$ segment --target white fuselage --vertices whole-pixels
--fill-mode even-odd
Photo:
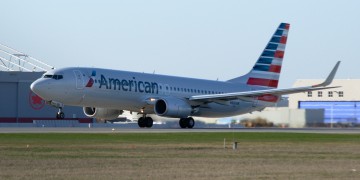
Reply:
[[[264,107],[273,105],[273,102],[269,102],[259,101],[253,98],[224,101],[218,100],[214,102],[204,103],[200,103],[188,101],[189,97],[196,95],[219,94],[255,90],[243,84],[178,77],[152,74],[103,69],[95,68],[65,68],[55,70],[45,73],[43,77],[35,81],[32,86],[33,90],[46,101],[53,101],[60,102],[66,105],[88,107],[92,107],[125,110],[136,112],[141,112],[147,114],[155,114],[153,100],[167,97],[183,99],[196,109],[191,116],[210,117],[224,117],[237,115],[263,109]],[[50,78],[57,74],[62,78]]]

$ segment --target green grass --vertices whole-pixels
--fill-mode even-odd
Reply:
[[[135,179],[241,179],[245,178],[276,179],[348,179],[360,177],[360,134],[319,134],[297,133],[144,133],[70,134],[61,133],[21,134],[15,133],[13,134],[0,134],[0,179]],[[240,143],[238,150],[231,150],[231,144],[233,139]],[[223,148],[224,137],[227,141],[226,149]]]
[[[53,133],[41,133],[37,134],[31,133],[27,133],[22,134],[17,133],[11,134],[0,134],[0,142],[4,143],[7,142],[33,142],[31,141],[49,143],[62,142],[85,143],[89,141],[97,143],[128,142],[151,143],[192,143],[212,143],[221,141],[225,138],[230,140],[235,139],[241,142],[251,141],[252,142],[256,141],[263,142],[277,142],[281,141],[292,142],[349,142],[360,142],[360,134],[322,134],[300,133],[249,133],[243,132],[245,133],[129,133],[87,134],[81,133],[77,134]]]

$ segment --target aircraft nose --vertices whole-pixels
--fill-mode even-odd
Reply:
[[[30,89],[35,93],[38,94],[40,87],[38,82],[36,81],[34,82],[30,85]]]
[[[36,80],[38,81],[33,82],[30,86],[30,88],[33,92],[41,97],[45,97],[46,95],[46,90],[49,89],[45,86],[44,82],[40,81]]]

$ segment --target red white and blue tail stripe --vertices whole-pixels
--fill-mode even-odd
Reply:
[[[279,80],[285,49],[288,33],[290,26],[290,24],[285,23],[281,23],[273,35],[255,64],[252,69],[248,74],[229,80],[229,82],[239,83],[243,83],[252,86],[258,86],[268,88],[277,88]]]
[[[281,23],[277,29],[264,50],[254,66],[248,75],[248,79],[247,84],[272,88],[277,88],[281,70],[282,63],[284,55],[285,49],[288,33],[290,26],[290,24],[285,23]]]

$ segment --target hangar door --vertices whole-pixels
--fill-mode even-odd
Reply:
[[[0,122],[2,122],[5,120],[2,118],[13,117],[17,117],[18,115],[18,95],[17,91],[18,85],[17,83],[7,82],[1,82],[0,85]]]
[[[324,123],[335,123],[350,124],[348,123],[355,124],[360,124],[360,101],[307,101],[300,101],[299,104],[299,108],[302,109],[324,109]]]

